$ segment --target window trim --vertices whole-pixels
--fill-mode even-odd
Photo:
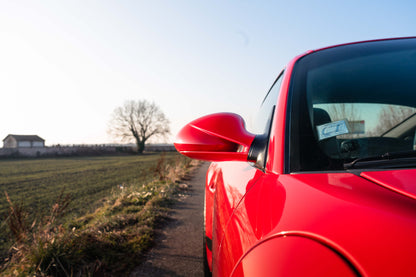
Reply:
[[[275,114],[276,114],[275,110],[277,105],[277,101],[281,92],[281,86],[285,71],[284,68],[279,74],[273,83],[263,100],[260,106],[260,111],[267,98],[274,89],[276,84],[280,81],[280,86],[279,84],[277,96],[274,104],[269,114],[269,118],[266,124],[266,129],[264,133],[256,135],[249,152],[249,157],[256,161],[253,166],[263,171],[264,171],[269,157],[268,153],[270,141],[271,132],[273,124],[275,120]]]

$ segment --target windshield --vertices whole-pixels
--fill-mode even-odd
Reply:
[[[291,132],[290,143],[291,171],[309,170],[343,170],[345,164],[355,160],[398,152],[416,150],[415,134],[416,124],[416,39],[395,40],[363,43],[336,47],[316,52],[304,57],[296,64],[292,86],[294,92],[291,117]]]

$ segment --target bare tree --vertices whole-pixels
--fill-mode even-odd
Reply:
[[[392,128],[416,112],[416,109],[414,108],[402,106],[386,105],[378,104],[381,108],[378,114],[377,125],[370,125],[366,133],[367,136],[378,136]],[[360,121],[361,117],[361,112],[362,108],[357,107],[357,104],[351,103],[341,103],[339,104],[333,104],[328,108],[328,112],[331,116],[332,121],[342,120],[346,118],[350,123],[356,121]],[[354,137],[358,135],[353,133],[352,135],[345,135],[348,137]]]
[[[332,122],[333,121],[341,120],[343,119],[347,119],[351,121],[353,120],[357,120],[360,118],[359,109],[357,109],[355,105],[351,103],[338,103],[330,106],[328,111],[331,115]]]
[[[125,102],[123,106],[116,108],[113,112],[110,124],[109,133],[115,136],[121,137],[124,139],[134,138],[137,146],[138,152],[142,154],[145,148],[145,144],[151,137],[164,136],[170,133],[169,122],[165,115],[157,105],[146,100],[140,100],[138,101],[130,100]]]
[[[408,107],[402,106],[397,106],[387,105],[389,106],[384,106],[381,110],[379,114],[378,120],[378,124],[372,132],[375,135],[379,135],[387,131],[395,126],[407,118],[415,113],[415,108]]]

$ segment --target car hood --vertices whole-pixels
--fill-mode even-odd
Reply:
[[[282,209],[278,216],[278,223],[272,233],[274,234],[291,231],[307,233],[316,236],[316,242],[324,237],[330,248],[335,249],[364,272],[363,276],[414,276],[414,249],[416,249],[416,203],[416,170],[400,169],[402,170],[369,171],[356,174],[349,172],[283,175],[278,177],[278,183],[284,187],[284,205],[276,206],[274,210]]]
[[[363,172],[359,175],[366,179],[384,187],[398,193],[414,199],[416,200],[416,178],[415,180],[416,173],[416,169],[410,169],[406,170],[399,170],[379,171]]]

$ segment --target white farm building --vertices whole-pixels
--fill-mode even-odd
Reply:
[[[3,148],[41,148],[45,147],[45,140],[40,137],[36,135],[14,135],[10,134],[3,139]]]

